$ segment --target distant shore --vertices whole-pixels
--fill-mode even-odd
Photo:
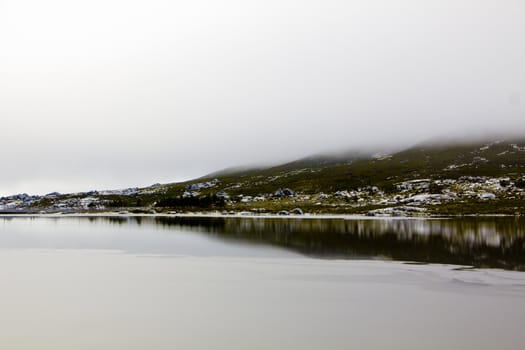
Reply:
[[[467,217],[520,217],[525,215],[519,214],[514,215],[508,214],[470,214],[448,215],[430,215],[420,214],[416,216],[395,216],[383,215],[371,216],[363,214],[317,214],[313,213],[281,215],[277,214],[251,213],[243,213],[225,214],[218,212],[169,213],[148,213],[118,212],[109,211],[105,212],[67,212],[45,213],[23,212],[0,212],[0,217],[179,217],[184,218],[188,217],[203,218],[251,218],[274,219],[333,219],[356,220],[371,220],[394,219],[411,219],[415,220],[422,219],[441,219]]]

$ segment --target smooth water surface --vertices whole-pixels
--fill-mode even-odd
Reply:
[[[374,349],[521,349],[525,341],[525,284],[524,261],[524,223],[522,219],[494,218],[459,220],[421,220],[405,219],[383,220],[131,217],[0,217],[0,347],[8,349]]]
[[[0,217],[0,248],[63,249],[83,249],[116,250],[137,254],[158,254],[200,256],[265,257],[307,257],[329,259],[374,259],[464,265],[525,271],[525,217],[491,217],[448,219],[362,219],[270,218],[186,217],[137,217],[133,216],[109,217],[58,217]]]

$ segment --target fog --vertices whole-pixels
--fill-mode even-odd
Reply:
[[[398,0],[340,1],[274,0],[172,1],[94,0],[87,2],[60,0],[0,0],[0,82],[1,154],[0,194],[61,192],[149,185],[156,182],[170,182],[191,178],[226,167],[283,161],[325,151],[369,147],[401,147],[439,136],[525,132],[525,2],[521,0]]]

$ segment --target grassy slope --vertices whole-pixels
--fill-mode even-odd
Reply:
[[[152,193],[129,197],[109,196],[105,199],[114,201],[117,207],[135,207],[151,205],[159,200],[181,196],[188,184],[208,181],[218,177],[221,182],[218,186],[200,191],[201,195],[209,195],[225,189],[230,196],[245,195],[255,196],[261,194],[274,193],[277,189],[285,187],[304,194],[313,194],[321,192],[330,193],[341,190],[351,190],[368,186],[376,186],[387,193],[394,190],[394,184],[404,181],[423,178],[442,179],[456,179],[462,176],[485,176],[496,177],[509,176],[517,178],[525,175],[525,151],[516,150],[511,144],[516,144],[525,150],[525,139],[502,142],[484,149],[487,142],[448,144],[427,144],[419,145],[383,158],[375,159],[363,152],[345,154],[337,156],[311,157],[273,167],[220,173],[187,182],[163,185],[157,190],[152,189]],[[523,203],[510,200],[489,202],[459,202],[432,209],[437,213],[512,213],[516,211],[524,211]],[[340,212],[362,212],[370,208],[353,209],[349,208],[342,208],[328,204],[320,207],[310,207],[303,203],[303,208],[309,211]],[[284,199],[265,204],[270,210],[289,209],[295,206],[293,201]],[[244,204],[240,203],[235,206],[236,210],[251,209],[260,205],[256,203]],[[446,170],[450,165],[461,165],[457,168]],[[239,188],[227,188],[235,184],[240,184]]]
[[[525,152],[510,152],[511,147],[508,142],[491,146],[488,150],[480,151],[483,144],[472,144],[448,146],[444,145],[425,145],[416,147],[394,154],[390,157],[382,160],[376,159],[349,159],[331,163],[327,165],[322,162],[295,162],[263,170],[249,171],[231,174],[219,178],[224,185],[236,183],[249,183],[249,186],[229,191],[233,194],[241,193],[251,195],[262,193],[271,193],[281,187],[287,187],[297,191],[308,193],[329,192],[352,189],[369,185],[377,186],[384,189],[388,189],[395,183],[412,179],[425,178],[443,179],[447,178],[456,179],[462,176],[489,176],[493,177],[511,175],[520,175],[525,173]],[[469,164],[453,170],[443,170],[448,166],[454,164]],[[271,182],[263,181],[269,177],[283,174],[283,176]],[[311,170],[295,174],[288,173],[305,168]],[[172,188],[178,191],[186,184],[176,184]],[[487,162],[475,161],[476,156],[486,158]],[[525,140],[518,143],[521,147],[525,146]],[[212,178],[203,178],[198,181],[206,181]],[[505,151],[509,153],[498,155]]]

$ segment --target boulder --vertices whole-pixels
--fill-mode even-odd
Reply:
[[[275,192],[274,195],[278,197],[292,196],[295,195],[295,192],[292,190],[288,188],[281,188]]]
[[[496,195],[492,193],[482,193],[478,195],[480,199],[485,200],[491,200],[496,199]]]
[[[299,215],[303,215],[304,213],[302,209],[300,208],[295,208],[289,212],[291,213],[289,214]]]

